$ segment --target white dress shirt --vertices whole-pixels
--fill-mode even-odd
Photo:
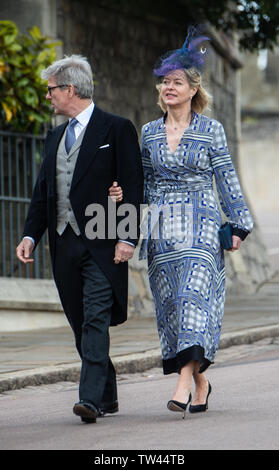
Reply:
[[[78,138],[80,134],[86,126],[87,126],[95,107],[94,102],[91,102],[91,104],[74,118],[78,121],[74,128],[76,140]],[[70,123],[73,118],[72,117],[69,121],[69,123]]]

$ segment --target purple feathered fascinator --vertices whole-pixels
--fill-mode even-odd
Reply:
[[[201,72],[205,64],[205,57],[207,53],[207,49],[204,47],[199,47],[201,42],[209,40],[208,36],[197,35],[199,34],[196,28],[190,27],[185,41],[182,48],[170,51],[164,54],[156,63],[154,69],[154,75],[158,77],[166,76],[169,73],[175,70],[186,68],[184,69],[194,68]]]

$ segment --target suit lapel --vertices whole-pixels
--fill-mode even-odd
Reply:
[[[55,185],[56,169],[56,158],[59,144],[68,123],[66,122],[65,122],[52,131],[52,134],[50,139],[49,140],[49,144],[47,141],[46,152],[46,158],[48,163],[48,167],[50,171],[50,176],[51,180]]]
[[[110,126],[105,113],[97,107],[95,106],[94,110],[85,132],[77,160],[73,177],[71,189],[74,188],[85,173],[96,157],[97,152],[99,148],[102,144]]]

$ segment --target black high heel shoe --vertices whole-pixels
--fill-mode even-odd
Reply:
[[[208,398],[212,390],[212,388],[210,383],[208,380],[208,391],[205,404],[194,405],[190,405],[189,410],[190,413],[205,412],[208,408]]]
[[[175,412],[183,412],[183,417],[181,418],[185,419],[185,416],[188,404],[191,402],[191,394],[190,392],[187,403],[184,403],[173,400],[168,401],[167,406],[168,409]]]

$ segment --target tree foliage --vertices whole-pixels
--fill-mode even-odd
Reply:
[[[279,0],[195,0],[194,2],[190,0],[184,0],[185,4],[193,4],[193,9],[192,14],[196,21],[199,17],[205,19],[218,29],[225,31],[223,32],[238,31],[240,39],[239,41],[241,49],[251,51],[263,49],[273,49],[278,42],[279,32]]]
[[[48,37],[42,36],[40,30],[35,26],[29,29],[26,35],[20,34],[15,23],[11,21],[0,21],[0,117],[2,130],[11,130],[21,132],[26,132],[39,133],[42,123],[49,121],[50,117],[49,107],[46,102],[45,98],[46,92],[46,84],[41,78],[41,71],[53,62],[56,57],[56,46],[61,43],[52,43]]]

